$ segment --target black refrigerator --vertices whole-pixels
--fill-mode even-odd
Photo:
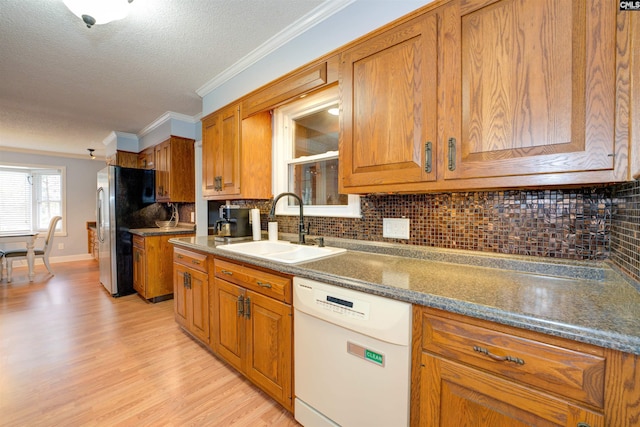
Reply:
[[[99,246],[100,281],[112,296],[117,297],[134,293],[133,284],[133,259],[132,236],[128,229],[155,227],[155,221],[158,217],[158,211],[150,207],[155,204],[155,171],[150,170],[127,168],[116,166],[108,166],[97,174],[97,213],[96,223]]]

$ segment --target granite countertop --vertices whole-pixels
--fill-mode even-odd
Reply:
[[[195,230],[193,225],[186,224],[184,225],[178,224],[178,227],[163,228],[155,227],[147,228],[129,229],[129,232],[132,234],[141,236],[146,237],[146,236],[165,235],[169,234],[173,235],[184,234],[194,234]]]
[[[640,285],[620,273],[608,262],[572,261],[439,249],[325,238],[327,246],[347,247],[348,252],[318,260],[295,264],[282,264],[217,249],[221,243],[206,237],[173,238],[169,241],[175,245],[198,250],[290,274],[417,304],[436,308],[526,329],[640,355]]]

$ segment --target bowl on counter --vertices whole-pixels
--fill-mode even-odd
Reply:
[[[177,221],[155,221],[155,224],[160,228],[164,229],[175,228],[177,225]]]

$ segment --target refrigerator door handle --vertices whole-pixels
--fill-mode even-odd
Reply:
[[[103,209],[104,188],[100,187],[97,191],[97,230],[98,238],[101,243],[105,241],[104,231],[103,216],[102,207]]]

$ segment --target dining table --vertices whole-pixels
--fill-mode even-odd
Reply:
[[[35,275],[34,267],[35,253],[35,242],[39,232],[30,231],[22,232],[6,231],[0,231],[0,244],[2,247],[6,243],[24,242],[27,250],[26,257],[27,261],[29,282],[33,282]]]

